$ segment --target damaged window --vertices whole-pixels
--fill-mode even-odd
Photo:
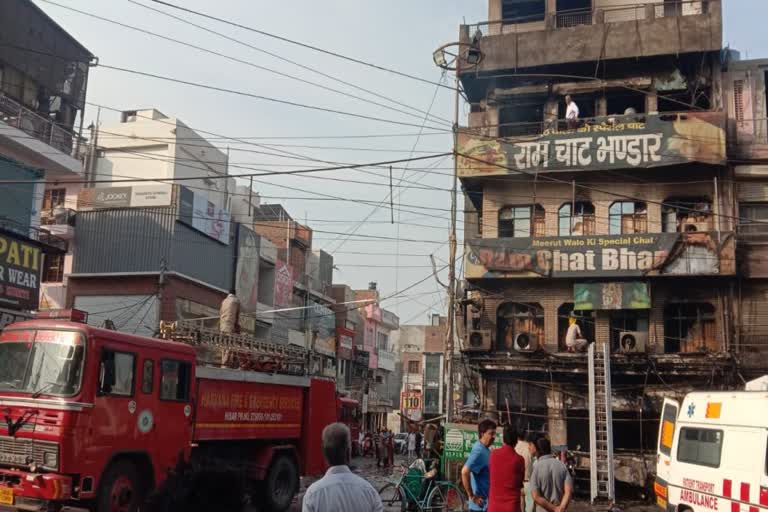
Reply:
[[[714,306],[708,303],[673,303],[665,305],[664,314],[664,348],[666,353],[718,352],[719,348],[717,338]]]
[[[565,341],[566,336],[569,326],[569,320],[574,309],[574,303],[564,303],[558,309],[558,350],[564,353],[567,349]],[[580,310],[575,312],[578,323],[582,333],[582,337],[588,340],[595,340],[595,326],[594,311]]]
[[[609,234],[614,235],[622,234],[647,233],[647,207],[645,202],[615,202],[610,206],[609,213]]]
[[[708,198],[690,197],[688,198],[671,198],[666,200],[662,209],[663,215],[663,232],[669,233],[682,232],[710,231],[713,229],[712,222],[712,205]]]
[[[516,136],[538,134],[542,133],[544,114],[544,107],[545,99],[541,98],[537,100],[531,100],[525,103],[517,103],[504,106],[499,109],[499,126],[498,131],[499,137],[512,137]]]
[[[739,208],[739,233],[749,235],[763,235],[768,234],[768,203],[747,203],[741,202]]]
[[[497,350],[510,352],[514,351],[527,352],[534,351],[544,343],[544,311],[541,305],[537,303],[505,303],[499,307],[497,315]]]
[[[524,206],[508,206],[499,210],[498,227],[498,238],[525,238],[534,236],[544,236],[545,231],[544,210],[540,205],[526,205]]]
[[[591,235],[595,234],[595,209],[593,203],[581,202],[569,203],[564,204],[560,207],[558,216],[559,224],[559,236],[574,236]]]
[[[501,4],[502,14],[502,18],[505,23],[522,23],[534,21],[542,21],[545,17],[545,0],[502,0]]]

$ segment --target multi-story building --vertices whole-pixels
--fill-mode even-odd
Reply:
[[[465,195],[466,311],[461,348],[470,367],[480,407],[485,413],[506,417],[507,409],[526,430],[547,431],[554,443],[589,454],[586,354],[568,352],[565,339],[571,317],[579,321],[584,337],[612,350],[614,441],[619,479],[643,485],[652,462],[641,457],[653,453],[661,397],[699,387],[723,387],[740,383],[739,322],[734,314],[742,305],[741,291],[747,283],[764,293],[764,284],[746,278],[737,264],[736,237],[738,196],[726,155],[726,113],[722,69],[730,54],[722,51],[721,1],[489,0],[489,21],[460,28],[464,59],[458,63],[460,81],[471,107],[468,126],[459,135],[459,174]],[[578,105],[578,119],[566,120],[566,94]]]
[[[86,175],[82,160],[82,133],[89,68],[95,58],[88,50],[30,0],[8,0],[0,4],[0,29],[4,43],[0,49],[0,156],[44,173],[42,182],[35,191],[33,203],[25,214],[30,220],[27,233],[32,239],[53,242],[60,249],[46,252],[37,278],[40,309],[63,307],[65,277],[72,265],[73,212],[79,190]],[[38,299],[34,299],[34,308],[38,308]]]

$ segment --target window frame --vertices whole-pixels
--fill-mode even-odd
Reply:
[[[191,399],[191,375],[192,365],[190,362],[179,359],[167,358],[160,358],[160,376],[158,396],[159,400],[167,402],[189,403]],[[187,373],[186,398],[182,399],[176,398],[164,398],[163,395],[163,375],[164,377],[163,364],[167,362],[178,363],[180,369],[183,364],[188,367]],[[178,386],[181,381],[180,378],[177,384],[177,392],[178,390]]]
[[[682,353],[682,342],[689,339],[691,328],[698,323],[702,326],[702,340],[704,340],[703,333],[703,327],[706,322],[710,322],[715,331],[715,336],[717,336],[717,309],[715,305],[710,302],[704,301],[697,301],[693,302],[669,302],[665,304],[662,313],[662,317],[664,328],[664,353]],[[668,339],[677,343],[679,349],[675,352],[667,352]],[[684,308],[691,308],[696,307],[696,317],[688,316]],[[668,334],[670,323],[675,326],[674,336]],[[686,337],[681,336],[681,332],[684,325],[686,329]],[[712,310],[710,311],[704,311],[704,305]],[[666,312],[674,308],[671,315]]]
[[[155,363],[154,359],[149,358],[145,358],[142,363],[142,383],[141,390],[143,394],[153,394],[154,391]],[[145,384],[147,384],[146,376],[147,374],[147,363],[150,363],[150,370],[151,374],[149,382],[148,391],[146,388]]]
[[[135,397],[136,387],[136,378],[137,362],[138,358],[136,353],[122,350],[118,350],[107,347],[102,347],[100,357],[99,372],[97,386],[97,396],[107,396],[121,398],[131,398]],[[102,388],[102,383],[101,366],[104,361],[104,355],[106,352],[110,352],[114,354],[128,355],[132,357],[132,370],[131,379],[130,394],[122,394],[111,392],[104,392]]]
[[[421,373],[421,361],[415,360],[410,360],[406,363],[408,363],[407,368],[407,373],[412,374],[417,374]],[[414,364],[415,362],[416,370],[412,371],[411,365]]]
[[[66,188],[54,188],[52,189],[46,189],[44,193],[43,203],[42,208],[44,210],[52,210],[59,207],[65,207],[66,201]],[[58,199],[60,194],[60,202],[57,202],[57,204],[53,204],[54,195]]]
[[[643,201],[614,201],[609,207],[609,235],[639,234],[648,233],[648,210],[647,203]],[[633,229],[632,232],[624,232],[624,218],[631,216]],[[619,232],[614,232],[614,219],[618,219]],[[644,225],[644,230],[638,230],[638,222],[641,218]],[[625,205],[632,205],[632,211],[624,211]],[[614,213],[614,206],[619,205],[620,209],[619,213]],[[642,207],[644,213],[638,214],[636,211]]]
[[[738,233],[748,235],[768,235],[768,202],[754,201],[740,201],[739,204],[738,214],[739,218],[738,223]],[[757,212],[761,207],[765,212],[765,218],[757,217],[753,218],[747,215],[746,211],[751,210]],[[750,222],[744,222],[746,218]]]
[[[676,454],[676,458],[678,462],[682,462],[688,464],[713,468],[720,468],[722,460],[722,452],[724,441],[724,431],[721,429],[716,429],[700,427],[686,426],[680,426],[678,437],[678,446]],[[716,465],[683,459],[680,457],[680,453],[683,446],[684,433],[689,430],[692,430],[719,433],[720,437],[717,461]],[[696,442],[702,442],[698,438]]]
[[[540,204],[525,204],[523,205],[505,205],[499,208],[497,216],[497,239],[528,238],[545,236],[545,232],[538,232],[537,227],[541,227],[541,231],[545,231],[545,210]],[[517,229],[514,224],[518,221],[527,221],[528,225],[527,235],[516,235]],[[528,217],[521,216],[517,216],[518,211],[527,210]],[[512,215],[512,218],[506,219],[502,219],[502,215],[509,211]],[[507,235],[509,231],[508,223],[511,223],[511,236]],[[505,227],[502,228],[503,222]]]
[[[596,234],[596,221],[594,204],[588,201],[577,201],[573,203],[567,202],[560,206],[558,210],[558,236],[588,236]],[[575,224],[574,219],[580,218],[584,227],[581,235],[573,235],[573,231]],[[568,220],[568,225],[567,232],[564,233],[562,222]],[[574,215],[572,211],[572,206],[576,206],[576,210],[581,212]],[[589,206],[592,211],[588,213],[584,211],[584,206]],[[567,214],[562,213],[564,209],[568,210]],[[589,225],[589,229],[585,228]]]
[[[46,283],[62,283],[64,279],[65,255],[64,253],[57,253],[55,254],[45,254],[43,260],[43,266],[41,278],[41,282]],[[54,271],[51,269],[56,269],[55,279],[51,279],[50,274]],[[58,266],[51,265],[53,257],[57,263],[58,261]]]

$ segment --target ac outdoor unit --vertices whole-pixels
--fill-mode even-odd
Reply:
[[[627,331],[629,332],[620,332],[618,352],[625,353],[645,353],[648,339],[648,332]]]
[[[521,352],[533,352],[538,348],[538,344],[536,339],[531,333],[525,332],[520,332],[515,336],[514,343],[514,347],[516,351]]]
[[[463,350],[465,352],[473,352],[490,351],[492,342],[491,330],[470,330],[468,334],[466,343]]]
[[[710,226],[706,220],[703,220],[698,222],[688,221],[684,222],[682,226],[682,232],[704,232],[709,231]]]

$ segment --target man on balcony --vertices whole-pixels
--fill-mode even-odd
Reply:
[[[583,337],[582,333],[575,314],[571,313],[569,320],[569,325],[565,339],[568,352],[583,352],[588,348],[589,341]]]
[[[565,95],[566,111],[566,118],[567,130],[576,129],[578,124],[579,113],[579,109],[577,105],[570,95]]]

